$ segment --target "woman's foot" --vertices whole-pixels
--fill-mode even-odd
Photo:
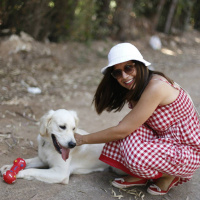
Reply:
[[[167,175],[163,175],[161,178],[157,179],[157,180],[154,184],[150,185],[148,189],[147,188],[147,192],[153,195],[163,195],[167,193],[179,180],[179,177],[176,177]]]
[[[116,178],[112,183],[113,186],[119,188],[126,188],[134,186],[141,186],[146,185],[148,180],[147,179],[143,179],[131,176],[125,176],[127,177],[120,178]]]

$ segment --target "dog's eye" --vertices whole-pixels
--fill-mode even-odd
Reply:
[[[75,127],[74,126],[73,131],[75,131]]]
[[[65,130],[66,128],[65,124],[64,126],[58,126],[62,129]]]

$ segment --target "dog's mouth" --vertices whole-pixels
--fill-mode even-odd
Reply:
[[[68,148],[63,147],[57,140],[54,134],[51,134],[52,139],[54,146],[58,153],[60,153],[62,156],[62,158],[65,162],[69,157],[70,149]]]

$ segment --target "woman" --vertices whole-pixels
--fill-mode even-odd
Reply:
[[[137,186],[146,185],[149,179],[153,179],[153,183],[148,187],[147,191],[153,195],[164,195],[174,186],[190,180],[195,170],[199,168],[200,164],[200,124],[197,113],[190,98],[182,88],[162,73],[149,70],[148,67],[150,63],[146,61],[136,47],[129,43],[122,43],[113,47],[110,51],[108,57],[108,65],[100,71],[105,75],[98,87],[93,100],[98,114],[102,113],[104,110],[111,111],[120,111],[127,102],[131,110],[122,120],[119,124],[113,127],[84,136],[75,134],[77,145],[99,143],[106,143],[99,159],[112,166],[120,169],[127,173],[129,176],[113,180],[112,185],[119,188],[125,188],[133,186]]]

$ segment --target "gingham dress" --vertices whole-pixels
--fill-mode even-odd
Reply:
[[[104,162],[112,166],[120,169],[133,176],[148,179],[156,179],[162,176],[162,173],[168,174],[174,176],[180,177],[180,181],[176,185],[183,183],[191,179],[193,174],[200,166],[200,123],[192,102],[184,90],[180,88],[179,95],[175,101],[165,106],[158,106],[156,109],[147,121],[135,131],[125,138],[114,142],[110,142],[105,145],[99,159]]]

